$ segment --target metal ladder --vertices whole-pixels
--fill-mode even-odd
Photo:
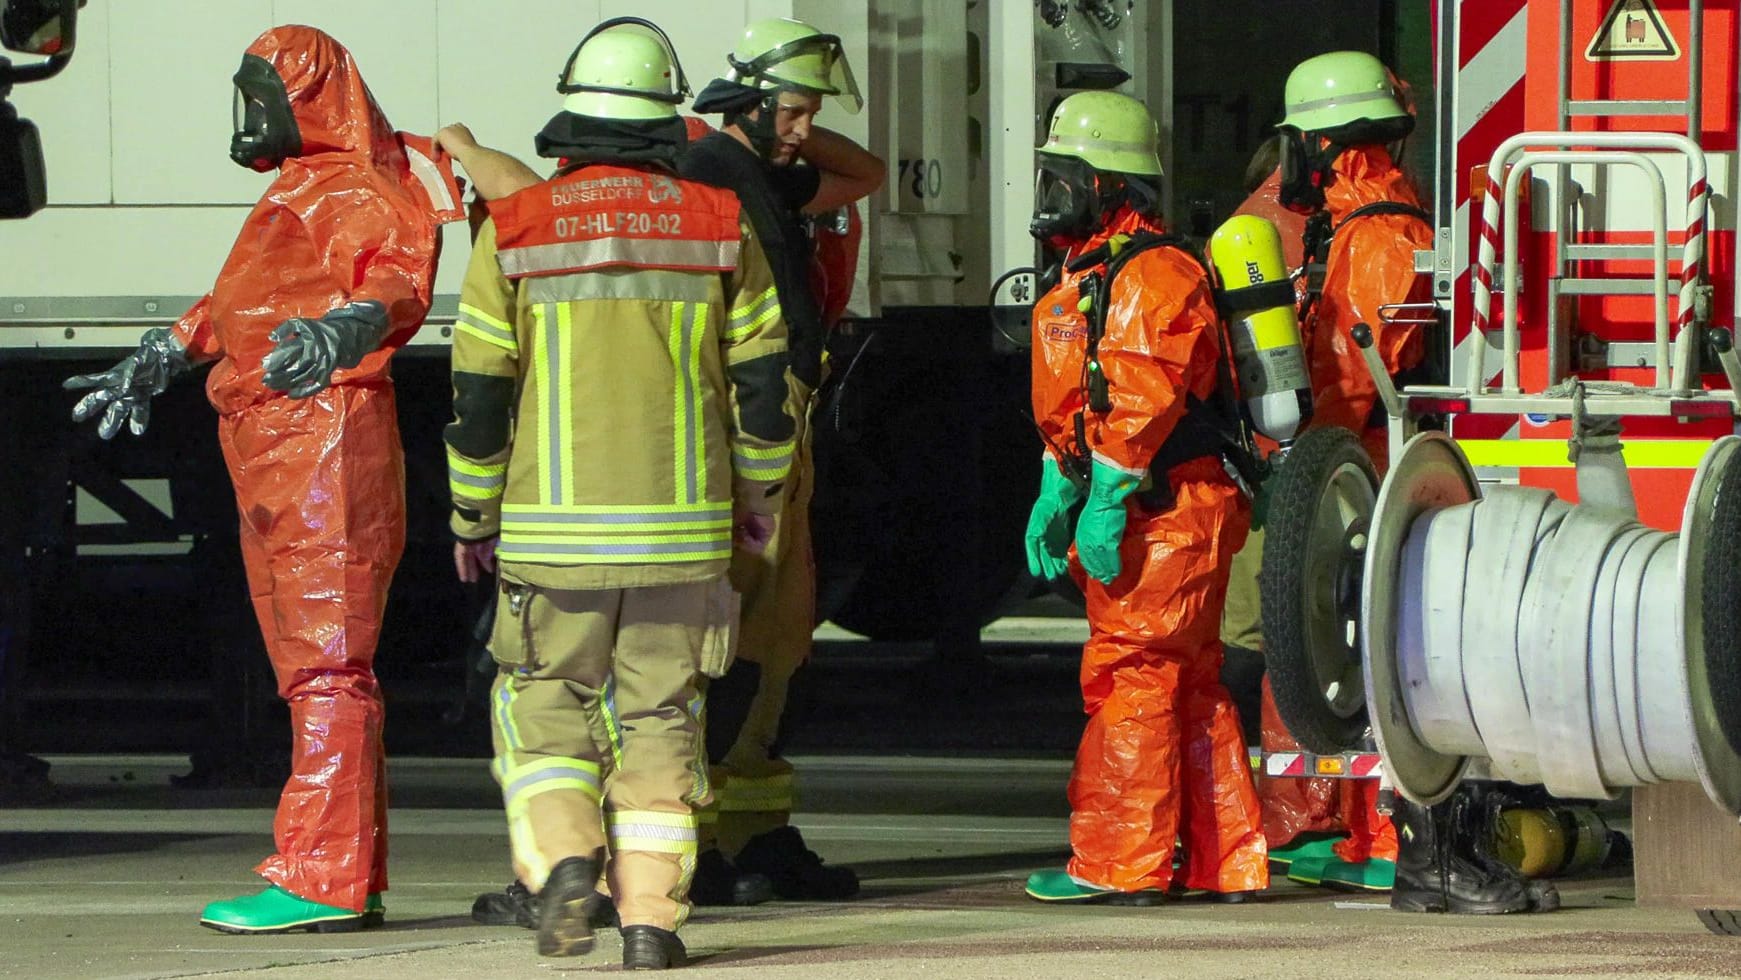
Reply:
[[[1554,267],[1547,281],[1547,349],[1550,387],[1572,373],[1569,326],[1561,323],[1561,296],[1653,295],[1656,276],[1584,277],[1569,274],[1575,262],[1653,258],[1653,245],[1597,244],[1575,243],[1577,210],[1568,166],[1558,166],[1553,198],[1557,219],[1554,240]],[[1573,119],[1639,115],[1681,119],[1686,136],[1698,145],[1702,134],[1702,72],[1704,39],[1703,0],[1688,0],[1689,24],[1685,55],[1687,62],[1687,96],[1680,100],[1571,99],[1571,68],[1574,52],[1572,33],[1572,0],[1560,0],[1558,58],[1558,130],[1570,131]],[[1641,356],[1645,364],[1661,355],[1653,350]],[[1697,285],[1703,287],[1706,276],[1701,265]],[[1701,326],[1705,316],[1696,318]]]

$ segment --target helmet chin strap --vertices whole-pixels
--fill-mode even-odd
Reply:
[[[745,134],[756,153],[765,161],[773,161],[778,144],[776,118],[779,106],[777,90],[770,90],[755,109],[756,117],[752,119],[747,112],[737,112],[727,123],[735,125]]]

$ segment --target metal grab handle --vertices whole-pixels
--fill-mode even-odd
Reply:
[[[1351,334],[1360,351],[1374,382],[1379,397],[1391,419],[1401,418],[1403,414],[1401,401],[1387,369],[1375,347],[1374,337],[1370,327],[1364,323],[1357,323],[1351,330]]]
[[[1734,346],[1734,338],[1730,331],[1717,327],[1711,327],[1707,333],[1708,339],[1718,356],[1719,361],[1732,391],[1737,397],[1741,399],[1741,356],[1737,355]]]
[[[1437,303],[1428,302],[1382,304],[1378,310],[1380,322],[1386,325],[1436,325],[1439,321]],[[1415,315],[1402,315],[1406,313]]]

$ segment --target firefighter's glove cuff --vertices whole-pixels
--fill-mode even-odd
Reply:
[[[292,318],[278,325],[269,335],[275,347],[263,360],[263,381],[267,386],[296,398],[310,397],[328,386],[335,371],[357,366],[366,355],[379,348],[388,331],[388,320],[385,307],[376,301],[359,301],[331,310],[321,318]]]
[[[1085,492],[1065,474],[1057,461],[1048,456],[1043,459],[1040,489],[1031,512],[1025,536],[1025,543],[1029,571],[1035,577],[1050,581],[1065,578],[1068,568],[1068,551],[1072,536],[1071,511],[1084,498]]]
[[[74,406],[72,414],[75,421],[82,421],[101,413],[97,434],[105,440],[112,438],[125,422],[134,435],[141,435],[148,424],[151,398],[164,391],[173,380],[192,367],[185,350],[171,331],[156,327],[143,334],[139,347],[108,371],[71,377],[62,384],[66,390],[89,390]]]
[[[1126,498],[1136,491],[1141,481],[1140,477],[1095,461],[1090,489],[1077,525],[1075,540],[1079,558],[1087,575],[1105,584],[1111,584],[1121,573],[1119,548],[1127,522]]]

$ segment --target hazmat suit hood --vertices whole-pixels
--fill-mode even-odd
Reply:
[[[288,108],[290,125],[296,137],[294,144],[275,147],[282,156],[270,162],[281,168],[285,160],[337,155],[383,172],[427,206],[439,223],[463,218],[450,161],[435,151],[429,139],[395,131],[365,83],[351,53],[333,37],[318,29],[297,24],[270,28],[249,45],[236,80],[244,95],[254,95],[250,88],[281,84],[282,99]],[[275,79],[261,79],[260,65],[270,69]],[[266,104],[264,111],[270,117],[276,108]]]

